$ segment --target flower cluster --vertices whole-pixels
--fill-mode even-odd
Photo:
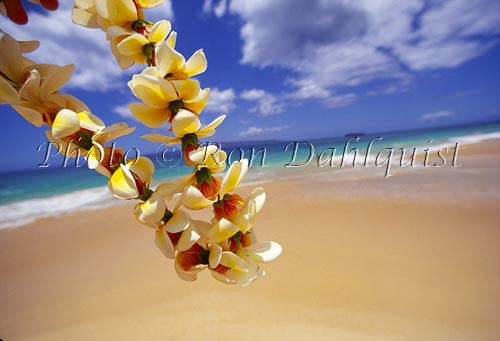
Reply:
[[[0,103],[8,104],[35,126],[48,125],[47,138],[69,157],[86,156],[88,167],[109,178],[108,187],[115,197],[125,200],[138,200],[134,212],[137,221],[154,230],[154,242],[164,256],[175,260],[175,270],[181,279],[193,281],[202,269],[208,269],[214,278],[226,284],[246,285],[265,274],[260,264],[275,260],[282,252],[281,246],[273,241],[258,242],[253,228],[258,214],[265,203],[266,195],[262,188],[257,188],[245,199],[237,193],[240,184],[248,171],[248,160],[232,162],[224,176],[219,175],[226,170],[227,154],[217,146],[204,144],[199,140],[213,135],[224,119],[224,114],[203,128],[199,117],[208,101],[210,90],[201,88],[200,83],[192,77],[204,72],[207,68],[207,60],[202,50],[197,51],[187,60],[175,49],[177,34],[171,31],[171,23],[164,20],[155,23],[145,20],[142,9],[159,5],[164,0],[75,0],[72,19],[75,23],[92,28],[99,28],[105,31],[112,50],[120,66],[125,69],[135,63],[148,65],[141,73],[133,76],[128,86],[139,101],[128,105],[134,116],[147,127],[159,128],[168,123],[171,135],[151,134],[142,136],[150,141],[181,145],[186,166],[194,167],[190,175],[153,187],[152,181],[155,170],[153,162],[144,156],[131,161],[126,160],[122,150],[107,145],[109,141],[134,131],[123,122],[107,126],[80,101],[69,95],[59,93],[59,89],[69,80],[73,71],[73,65],[62,67],[52,65],[36,64],[22,55],[39,47],[37,42],[18,42],[4,32],[0,42]],[[209,221],[193,220],[188,211],[210,209],[212,217]]]

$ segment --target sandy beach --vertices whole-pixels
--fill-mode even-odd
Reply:
[[[363,168],[344,175],[323,169],[306,175],[264,184],[269,199],[257,222],[256,231],[260,239],[279,241],[285,250],[278,260],[266,266],[267,277],[246,288],[226,286],[215,281],[205,271],[194,284],[177,279],[172,262],[163,258],[153,243],[153,232],[135,222],[130,205],[77,213],[42,220],[27,226],[0,231],[0,338],[5,341],[32,340],[325,340],[500,340],[500,172],[500,140],[465,146],[461,161],[463,166],[396,171],[394,177],[384,178],[382,168],[375,176]]]

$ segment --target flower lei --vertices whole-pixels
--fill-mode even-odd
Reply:
[[[210,89],[201,89],[199,81],[190,78],[206,71],[207,63],[203,50],[198,50],[187,60],[175,49],[177,34],[171,30],[171,23],[165,20],[153,23],[144,18],[143,9],[160,5],[165,0],[75,0],[72,18],[76,24],[105,31],[112,51],[121,68],[128,68],[135,63],[149,65],[139,74],[134,75],[128,85],[139,101],[128,106],[134,116],[147,127],[158,128],[169,122],[173,136],[150,134],[142,137],[150,141],[181,145],[185,165],[193,167],[193,172],[188,176],[150,188],[155,168],[151,160],[143,156],[128,162],[122,149],[106,145],[109,141],[133,132],[135,128],[119,122],[107,127],[80,99],[58,91],[71,77],[74,69],[73,65],[59,66],[47,64],[36,64],[22,55],[38,48],[39,41],[19,41],[0,30],[0,104],[9,104],[23,117],[37,127],[48,126],[47,138],[67,157],[84,156],[89,168],[107,177],[109,190],[119,199],[139,201],[133,210],[137,221],[153,229],[155,244],[165,257],[175,260],[175,269],[180,279],[193,282],[201,270],[208,269],[214,278],[226,284],[246,285],[265,274],[259,263],[274,261],[282,252],[281,246],[273,241],[258,242],[253,229],[257,215],[264,205],[266,194],[262,188],[257,188],[245,199],[235,192],[248,170],[248,161],[244,159],[231,164],[224,177],[216,176],[226,169],[227,154],[217,146],[201,144],[200,139],[212,136],[226,116],[220,116],[203,128],[198,118],[208,101]],[[212,207],[213,217],[209,222],[192,219],[186,210],[200,210]],[[166,206],[177,193],[181,196],[173,207]]]

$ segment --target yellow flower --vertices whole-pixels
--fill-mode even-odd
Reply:
[[[28,101],[34,104],[42,105],[46,101],[70,80],[74,71],[74,65],[70,64],[62,67],[48,64],[38,64],[28,67],[29,72],[25,81],[19,91],[21,99]]]
[[[51,135],[52,138],[60,141],[68,142],[72,140],[77,144],[81,141],[80,145],[85,149],[90,150],[92,147],[92,142],[102,145],[111,140],[130,133],[134,131],[135,127],[129,128],[126,123],[116,123],[108,127],[96,116],[88,112],[83,111],[77,113],[68,109],[62,109],[56,116],[52,126]]]
[[[215,279],[225,284],[236,284],[237,282],[236,278],[249,276],[250,269],[247,263],[240,255],[223,249],[220,245],[214,244],[210,244],[210,251],[209,266],[210,272]]]
[[[106,39],[110,42],[110,46],[111,50],[121,69],[125,69],[130,67],[134,64],[134,60],[129,56],[122,55],[118,50],[117,45],[123,41],[126,38],[137,33],[128,26],[122,27],[120,26],[110,26],[106,31]]]
[[[105,31],[111,26],[124,26],[129,23],[133,22],[138,19],[138,15],[136,6],[133,0],[75,0],[74,7],[72,13],[72,21],[76,24],[91,28],[100,28]]]
[[[154,191],[151,195],[150,198],[145,201],[141,203],[137,204],[134,211],[136,219],[141,223],[145,225],[150,227],[157,228],[162,225],[166,210],[167,210],[167,204],[165,199],[163,195],[159,192]]]
[[[139,222],[156,229],[166,222],[167,202],[172,199],[174,195],[183,189],[189,182],[189,178],[181,178],[171,182],[162,184],[157,187],[145,201],[136,205],[135,210],[135,216]]]
[[[207,68],[207,62],[206,57],[202,49],[196,51],[186,62],[184,56],[175,50],[175,38],[174,41],[169,41],[161,42],[157,45],[156,56],[156,66],[161,77],[171,80],[180,80],[189,78],[205,72]]]
[[[162,126],[168,120],[172,120],[173,118],[180,109],[185,109],[199,115],[206,105],[210,94],[210,89],[207,88],[200,91],[200,83],[195,80],[181,80],[167,81],[158,73],[158,69],[154,67],[148,67],[141,74],[133,76],[132,80],[128,84],[131,90],[137,98],[144,103],[133,103],[129,105],[129,108],[136,118],[148,127],[155,128]]]
[[[34,125],[39,127],[45,124],[51,127],[58,112],[64,109],[69,109],[75,112],[89,111],[89,108],[82,102],[78,99],[68,94],[63,94],[55,93],[50,95],[42,102],[32,102],[27,100],[21,99],[17,104],[12,106],[21,116]]]
[[[194,165],[195,165],[197,170],[204,168],[209,169],[213,173],[218,173],[224,171],[226,164],[227,157],[227,153],[223,150],[217,146],[212,144],[207,146],[201,146],[195,150],[189,153],[189,158]]]
[[[173,137],[160,134],[148,134],[141,137],[153,142],[157,142],[166,143],[170,145],[181,143],[183,137],[189,134],[194,134],[199,138],[203,138],[213,136],[215,133],[215,129],[222,123],[226,116],[224,115],[218,117],[206,126],[202,128],[201,123],[197,115],[189,111],[181,109],[174,117],[171,123],[173,132],[175,136]]]
[[[35,65],[32,61],[24,57],[23,54],[35,50],[39,45],[39,41],[32,41],[20,42],[4,32],[0,28],[0,52],[0,104],[4,103],[11,104],[16,104],[20,99],[19,91],[26,79],[30,66]]]
[[[0,30],[2,36],[0,40],[0,81],[0,103],[10,103],[18,113],[35,126],[40,127],[45,123],[50,126],[56,113],[63,108],[62,104],[66,103],[68,107],[80,110],[87,109],[85,105],[75,98],[69,95],[59,95],[58,90],[72,77],[74,65],[59,66],[44,64],[35,64],[27,58],[23,57],[23,53],[35,50],[40,44],[36,41],[18,42],[9,35]]]
[[[89,168],[95,170],[101,174],[109,178],[122,160],[123,156],[123,152],[119,149],[115,149],[111,147],[103,147],[106,143],[114,139],[130,133],[134,131],[136,127],[130,127],[125,123],[116,123],[106,127],[104,123],[96,116],[88,112],[84,111],[77,113],[68,109],[62,109],[56,116],[51,131],[46,132],[47,138],[60,150],[62,154],[72,158],[81,155],[85,156]]]
[[[192,247],[187,250],[182,252],[178,252],[175,258],[175,269],[177,274],[182,280],[187,281],[193,281],[197,279],[197,274],[206,268],[208,261],[209,251],[205,249],[205,248],[198,244],[194,244]]]
[[[219,199],[223,199],[225,195],[233,191],[237,187],[248,172],[248,160],[245,159],[233,162],[221,183],[219,191],[216,193],[215,198],[208,198],[197,186],[189,186],[184,191],[181,198],[182,204],[187,208],[194,210],[199,210],[210,206],[217,202]],[[214,160],[206,153],[204,153],[207,160]],[[202,152],[198,152],[199,155]]]
[[[145,157],[140,157],[135,160],[131,160],[124,164],[122,163],[111,176],[108,182],[108,187],[115,197],[124,200],[129,200],[138,198],[147,191],[151,182],[155,169],[153,162],[149,159]]]
[[[197,227],[207,223],[191,220],[189,214],[179,209],[174,209],[174,212],[169,212],[167,221],[157,228],[155,235],[155,244],[160,251],[168,258],[173,258],[175,250],[182,252],[188,250],[201,239],[201,234]]]
[[[260,187],[253,190],[249,196],[245,199],[243,205],[238,212],[238,214],[231,220],[239,227],[241,232],[244,233],[248,232],[253,226],[257,215],[262,209],[264,205],[266,198],[266,194],[263,188]]]
[[[148,25],[141,33],[133,34],[127,37],[117,44],[117,49],[119,53],[132,59],[137,63],[142,64],[151,64],[154,56],[155,44],[165,39],[170,32],[171,28],[170,22],[166,20],[162,20],[155,23],[150,29]]]
[[[254,226],[257,214],[260,212],[265,202],[266,196],[265,191],[261,188],[256,188],[234,213],[235,214],[225,217],[218,217],[219,219],[206,234],[207,237],[210,242],[219,243],[233,236],[238,232],[247,233]],[[189,191],[185,191],[182,200],[184,206],[188,208],[193,207],[193,209],[197,209],[197,205],[203,208],[207,199]],[[218,205],[225,205],[223,199],[212,203],[215,207]],[[185,196],[190,196],[189,200]],[[184,205],[186,201],[188,205]],[[191,186],[189,189],[192,191]]]
[[[81,112],[77,113],[68,109],[62,109],[57,114],[52,125],[52,130],[47,132],[50,140],[54,140],[61,144],[60,152],[65,153],[69,143],[72,143],[77,146],[86,155],[88,151],[92,148],[92,136],[105,128],[105,124],[96,116],[87,112]]]
[[[235,252],[225,251],[218,244],[213,244],[213,260],[210,265],[210,272],[215,279],[225,284],[236,284],[241,286],[245,286],[251,283],[257,279],[263,277],[265,274],[264,270],[259,266],[259,263],[267,263],[273,261],[281,255],[282,249],[278,243],[271,241],[267,241],[254,244],[248,247],[243,247],[239,246]],[[224,260],[224,255],[227,255],[228,260]]]

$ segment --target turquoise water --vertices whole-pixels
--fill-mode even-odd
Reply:
[[[74,192],[86,189],[105,186],[107,179],[83,166],[79,168],[71,168],[53,167],[4,173],[0,178],[0,205],[5,205],[37,198],[45,198]],[[366,147],[373,137],[382,136],[383,140],[374,142],[372,148],[373,154],[384,148],[409,148],[430,146],[451,145],[457,142],[462,143],[469,143],[488,138],[500,137],[500,123],[456,128],[425,130],[397,133],[375,134],[361,137],[360,142],[351,142],[349,150],[353,148],[359,148],[361,156],[365,153]],[[261,167],[259,155],[254,162],[253,168],[260,168],[263,172],[276,170],[282,168],[282,172],[286,173],[290,169],[283,167],[292,160],[293,144],[285,152],[284,148],[291,142],[273,142],[273,143],[246,145],[223,145],[224,150],[230,151],[239,146],[245,153],[245,157],[249,158],[249,149],[253,147],[256,151],[262,148],[266,149],[265,167]],[[327,148],[337,148],[336,156],[342,154],[348,138],[343,137],[295,142],[310,142],[314,147],[316,156],[323,150]],[[189,169],[181,165],[174,167],[164,167],[155,161],[157,169],[155,176],[156,181],[167,180],[188,173]],[[310,149],[304,144],[300,144],[296,159],[296,164],[302,164],[309,158]],[[239,152],[235,150],[232,154],[232,160],[238,160]],[[315,163],[317,159],[312,159],[311,164]],[[155,156],[149,156],[154,160]]]

